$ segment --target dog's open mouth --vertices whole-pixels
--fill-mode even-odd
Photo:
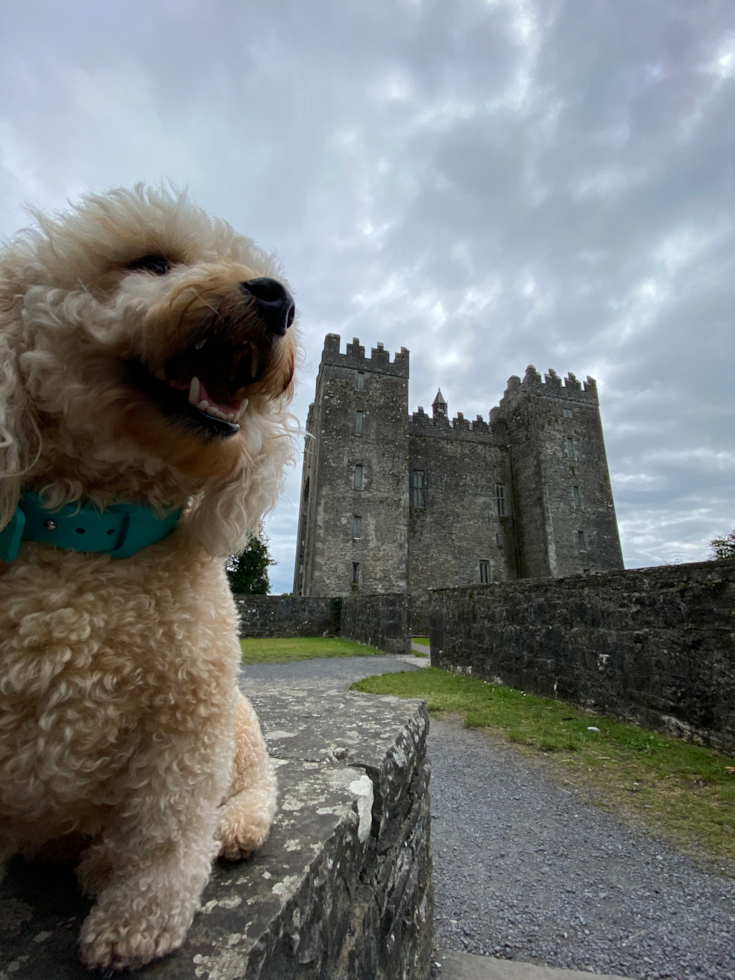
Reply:
[[[209,436],[225,438],[235,435],[248,405],[248,389],[262,378],[265,372],[267,355],[252,343],[245,343],[237,347],[218,338],[202,337],[169,358],[162,367],[154,369],[135,359],[129,361],[128,366],[133,383],[148,396],[155,400],[166,415],[176,416]]]

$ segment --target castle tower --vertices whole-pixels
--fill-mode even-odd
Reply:
[[[490,413],[491,425],[498,432],[505,426],[511,457],[514,510],[516,514],[519,577],[556,577],[588,571],[602,571],[624,568],[601,423],[596,382],[588,377],[584,387],[571,372],[563,382],[551,368],[543,380],[531,364],[522,382],[518,376],[512,376],[500,405]]]
[[[407,433],[409,353],[404,347],[392,360],[379,343],[368,359],[357,338],[340,354],[340,335],[326,335],[314,401],[308,413],[293,593],[303,595],[345,595],[355,588],[368,593],[401,592],[407,589],[408,536],[408,437]]]
[[[439,415],[447,416],[448,409],[448,405],[446,401],[443,397],[440,389],[439,388],[437,394],[432,404],[433,416],[435,418]]]

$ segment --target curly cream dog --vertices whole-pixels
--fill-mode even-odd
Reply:
[[[292,393],[295,348],[293,302],[270,257],[177,193],[141,187],[85,198],[80,205],[54,219],[37,215],[38,229],[24,232],[0,252],[0,530],[36,523],[41,530],[20,542],[16,558],[0,563],[0,861],[17,850],[29,856],[72,841],[81,846],[78,881],[97,900],[81,930],[81,956],[87,967],[137,967],[178,947],[186,936],[216,854],[231,859],[246,855],[266,839],[275,809],[275,781],[256,717],[236,686],[239,657],[236,613],[220,557],[242,549],[262,516],[275,502],[292,448],[286,407]],[[128,554],[117,538],[138,532],[103,529],[112,518],[132,528],[136,509],[148,523],[173,532]],[[110,547],[89,551],[68,539],[73,533],[111,536]]]

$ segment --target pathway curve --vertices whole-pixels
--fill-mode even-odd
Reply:
[[[735,980],[735,884],[729,877],[707,872],[663,843],[589,804],[552,779],[543,764],[478,733],[464,729],[458,721],[432,721],[429,742],[432,765],[432,830],[436,903],[435,940],[438,947],[570,969],[621,975],[639,980]],[[347,687],[356,679],[387,671],[418,669],[407,658],[387,657],[328,659],[243,667],[243,687],[281,682],[308,687]],[[445,963],[444,980],[452,976],[450,962]],[[434,977],[442,977],[442,971],[434,967]]]

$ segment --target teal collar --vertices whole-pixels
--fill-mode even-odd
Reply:
[[[75,503],[65,505],[56,510],[45,508],[36,493],[26,493],[22,497],[13,517],[0,534],[0,561],[11,562],[16,559],[21,541],[27,540],[49,544],[59,548],[87,552],[107,553],[116,558],[126,558],[140,550],[165,538],[173,529],[181,514],[181,508],[167,512],[163,517],[159,517],[146,507],[130,504],[118,504],[102,512],[91,504]]]

